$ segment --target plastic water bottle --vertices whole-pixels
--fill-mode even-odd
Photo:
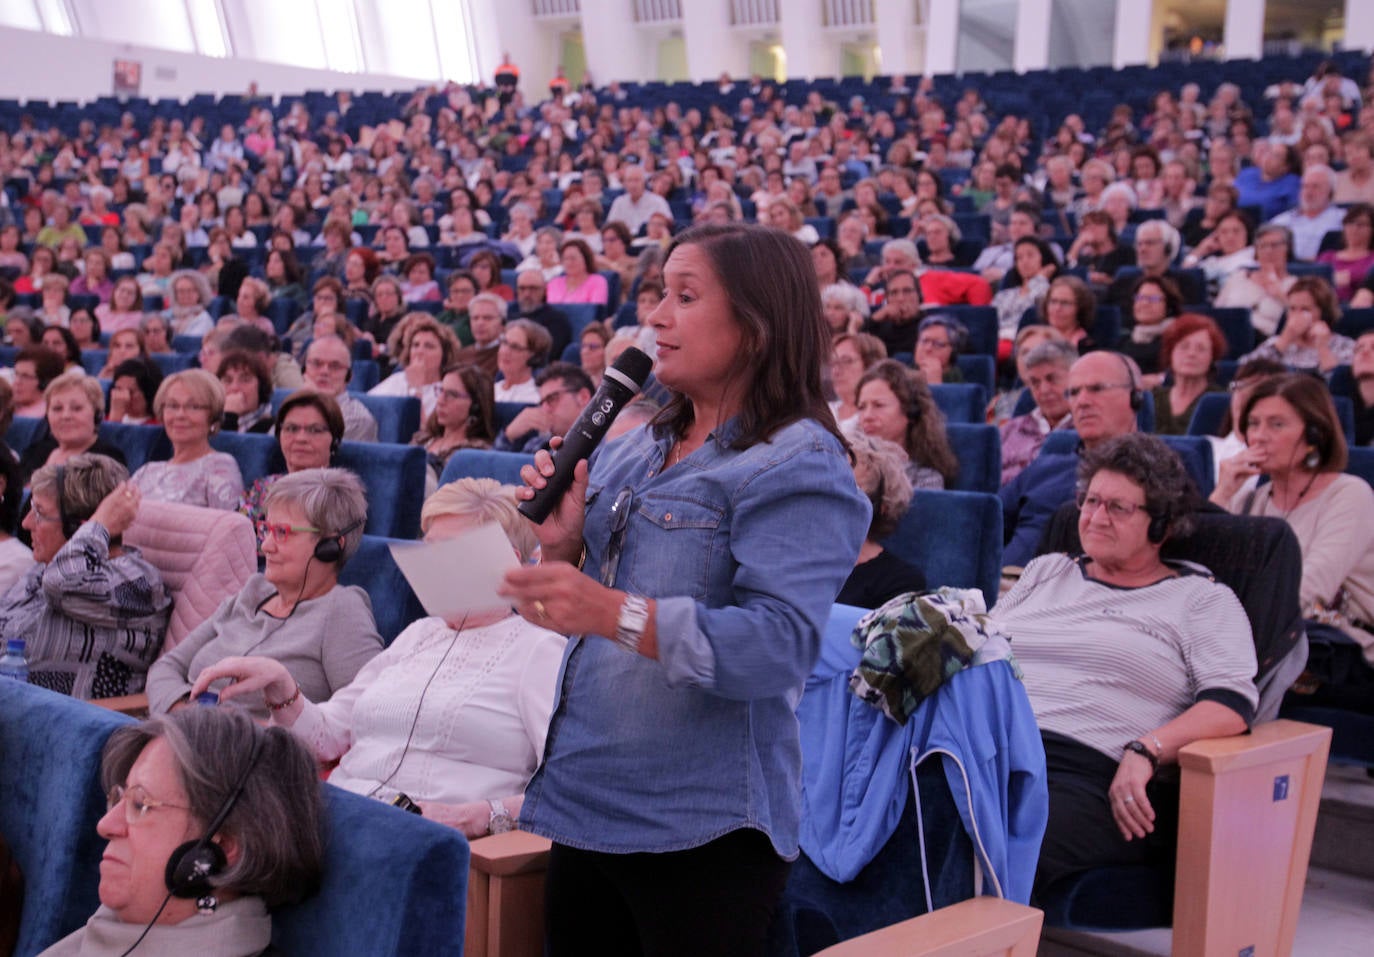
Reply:
[[[27,683],[29,679],[28,665],[25,656],[25,640],[13,638],[8,640],[5,654],[0,657],[0,679],[8,678]]]

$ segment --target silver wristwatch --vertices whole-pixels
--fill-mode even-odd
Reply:
[[[632,653],[638,654],[648,620],[649,613],[648,602],[644,597],[627,593],[619,612],[614,640],[617,645]]]
[[[499,799],[489,799],[488,801],[491,811],[489,822],[489,834],[495,835],[515,830],[515,823],[512,817],[503,804]]]

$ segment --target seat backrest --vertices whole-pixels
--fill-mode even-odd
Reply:
[[[441,486],[461,478],[472,477],[483,477],[492,478],[506,485],[524,485],[519,473],[522,466],[533,463],[533,456],[522,453],[472,449],[458,449],[448,460],[439,481]]]
[[[964,325],[968,332],[968,343],[964,354],[977,354],[995,356],[998,348],[998,317],[995,309],[990,306],[949,305],[930,310],[932,315],[945,315],[958,320]]]
[[[147,462],[167,458],[170,454],[170,445],[161,426],[124,424],[106,421],[101,423],[98,432],[99,438],[119,448],[123,452],[130,475]]]
[[[365,534],[358,550],[343,567],[340,573],[340,583],[344,585],[356,585],[368,592],[377,629],[387,647],[406,626],[426,616],[426,612],[391,555],[390,544],[399,540]]]
[[[956,359],[956,364],[966,383],[980,385],[989,395],[995,391],[996,373],[995,359],[992,355],[978,354],[961,355]]]
[[[1209,495],[1214,486],[1214,477],[1211,444],[1204,436],[1158,436],[1179,455],[1202,495]],[[1040,454],[1074,454],[1079,442],[1077,431],[1070,429],[1057,429],[1047,435]]]
[[[1374,486],[1374,449],[1367,447],[1351,447],[1348,451],[1348,462],[1345,471],[1350,474],[1359,476],[1372,486]]]
[[[966,382],[951,384],[934,384],[929,386],[933,398],[948,422],[976,424],[986,422],[986,394],[981,384]]]
[[[470,847],[459,830],[387,807],[383,803],[324,784],[323,794],[327,818],[323,883],[318,893],[300,903],[273,911],[273,943],[279,951],[299,957],[324,957],[361,952],[382,957],[459,952],[464,933]]]
[[[1250,310],[1245,308],[1206,306],[1195,309],[1195,311],[1209,316],[1219,325],[1228,345],[1227,358],[1237,359],[1253,350],[1255,346],[1255,330],[1250,317]]]
[[[227,432],[221,431],[211,436],[210,445],[217,450],[232,455],[238,463],[245,488],[249,488],[256,481],[266,475],[279,474],[285,471],[285,465],[277,439],[272,434]]]
[[[0,696],[0,827],[24,875],[26,892],[16,954],[34,955],[84,924],[99,904],[97,893],[99,862],[106,842],[96,835],[96,823],[105,812],[105,802],[99,782],[100,755],[110,733],[130,718],[35,686],[8,681]]]
[[[46,426],[45,420],[37,417],[27,417],[15,416],[4,437],[5,442],[14,452],[18,456],[22,454]]]
[[[173,648],[191,631],[209,617],[226,598],[237,593],[257,569],[257,542],[250,520],[239,513],[182,504],[144,500],[124,539],[158,569],[173,600],[163,651]]]
[[[911,506],[894,533],[881,543],[897,556],[923,572],[928,588],[934,589],[946,585],[982,589],[987,606],[991,607],[998,594],[1002,561],[1003,518],[1000,498],[990,493],[934,490],[916,490]]]
[[[421,405],[418,399],[407,396],[377,396],[359,393],[356,397],[371,413],[378,423],[378,441],[401,444],[408,444],[421,426]]]
[[[493,426],[498,432],[504,429],[523,410],[530,407],[530,403],[502,402],[497,401],[495,405],[493,416]]]
[[[192,367],[193,363],[197,356],[189,354],[171,353],[155,353],[150,356],[158,366],[164,376],[169,376],[175,373]]]
[[[368,515],[365,534],[414,540],[419,534],[419,520],[428,468],[425,452],[421,447],[377,442],[361,442],[344,441],[336,458],[336,466],[352,469],[362,480],[368,492]]]
[[[946,425],[946,435],[959,462],[959,471],[951,488],[955,490],[996,493],[1000,485],[1001,461],[1000,435],[997,427],[985,424],[972,424],[951,422]]]

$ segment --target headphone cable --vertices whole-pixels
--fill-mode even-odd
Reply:
[[[153,917],[133,944],[120,955],[120,957],[126,957],[140,945],[154,926],[173,895],[171,891],[169,891]]]

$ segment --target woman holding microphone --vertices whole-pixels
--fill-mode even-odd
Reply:
[[[547,880],[548,953],[745,954],[761,952],[772,913],[798,850],[800,749],[794,709],[816,657],[830,606],[852,567],[870,521],[821,387],[821,368],[830,347],[815,275],[806,247],[786,234],[757,226],[694,227],[673,242],[664,270],[668,295],[650,317],[660,353],[654,374],[674,397],[653,422],[602,449],[592,470],[579,463],[571,487],[539,529],[543,563],[510,571],[501,590],[529,621],[571,636],[542,765],[526,791],[520,826],[554,840]],[[543,452],[524,471],[526,500],[553,474],[553,459]]]

